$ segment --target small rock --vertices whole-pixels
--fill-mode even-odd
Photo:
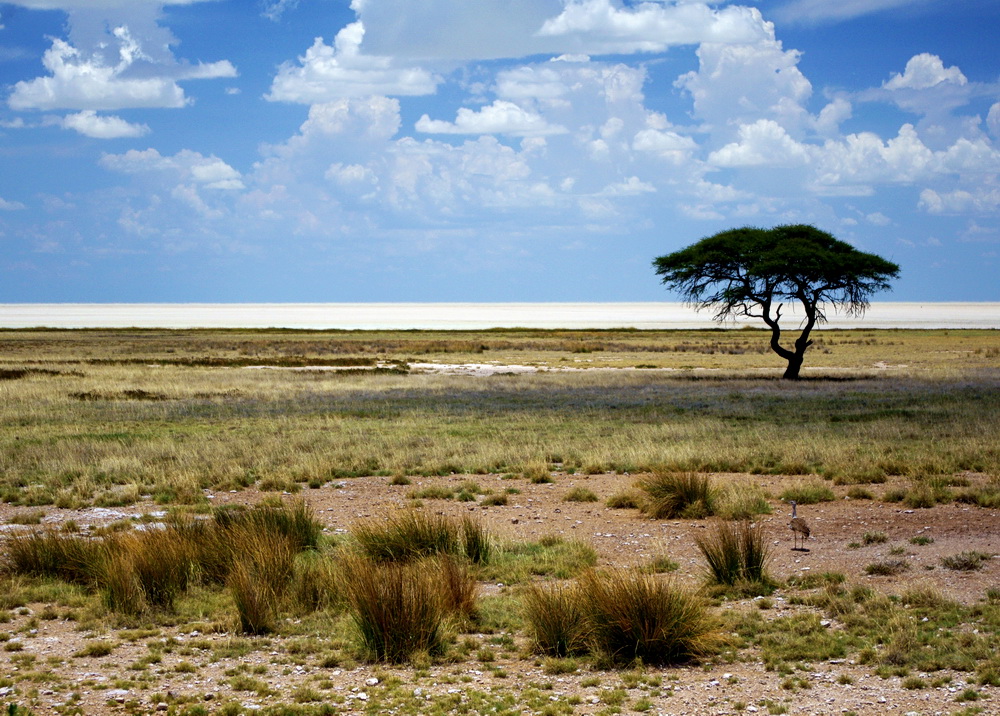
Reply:
[[[168,704],[165,702],[160,702],[156,704],[155,710],[159,712],[160,711],[167,711],[168,709]]]
[[[371,678],[370,678],[365,681],[366,685],[371,686],[377,685],[379,683],[379,679],[374,677],[373,677]]]

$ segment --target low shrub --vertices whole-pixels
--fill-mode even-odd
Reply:
[[[77,584],[87,584],[93,580],[100,558],[100,543],[80,536],[66,536],[47,530],[12,536],[7,540],[3,554],[2,570],[11,574],[26,576],[53,577]]]
[[[902,559],[890,559],[867,564],[864,571],[867,575],[874,576],[894,576],[910,569],[910,564]]]
[[[882,544],[888,542],[888,537],[884,532],[879,531],[875,532],[867,532],[862,535],[862,543],[865,545]]]
[[[114,610],[133,615],[143,613],[148,607],[171,609],[176,597],[187,589],[194,561],[194,550],[191,544],[175,530],[161,529],[139,532],[117,533],[103,540],[99,565],[94,580],[104,592],[105,602]]]
[[[466,515],[461,522],[461,534],[462,550],[466,558],[474,564],[483,564],[488,563],[493,552],[493,541],[491,536],[484,526],[482,522]]]
[[[296,551],[317,547],[323,525],[313,515],[309,508],[303,500],[297,499],[291,502],[265,501],[251,508],[233,505],[216,509],[213,514],[216,525],[224,530],[244,526],[249,529],[289,538]]]
[[[476,616],[478,591],[478,582],[471,574],[466,564],[450,555],[441,555],[436,559],[439,572],[439,584],[441,588],[441,602],[446,611],[468,619]]]

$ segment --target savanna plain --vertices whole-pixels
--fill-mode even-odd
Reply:
[[[484,331],[0,330],[0,703],[8,714],[887,714],[1000,714],[1000,331],[825,330],[815,333],[801,381],[784,381],[764,331],[508,330]],[[791,530],[792,503],[808,530]]]

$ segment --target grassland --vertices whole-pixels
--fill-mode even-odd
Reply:
[[[594,552],[585,542],[526,534],[497,543],[488,564],[466,560],[481,593],[461,619],[447,617],[429,648],[400,667],[382,665],[352,637],[350,591],[336,586],[357,542],[354,533],[375,523],[347,521],[339,500],[335,520],[350,527],[324,536],[280,570],[281,604],[264,610],[265,635],[245,635],[248,577],[196,578],[206,567],[190,562],[169,605],[128,613],[109,593],[137,562],[103,557],[86,580],[13,570],[6,541],[0,619],[1,658],[14,671],[0,680],[0,702],[17,700],[37,713],[146,713],[163,703],[166,713],[610,713],[672,710],[785,713],[839,699],[856,713],[884,713],[887,707],[854,699],[853,685],[872,677],[899,708],[933,695],[934,709],[968,713],[995,704],[1000,683],[1000,581],[983,590],[996,573],[989,535],[933,560],[919,555],[942,546],[872,519],[873,507],[921,512],[919,520],[987,523],[1000,500],[1000,331],[821,331],[807,359],[803,381],[786,383],[761,331],[553,331],[405,332],[0,330],[0,498],[8,535],[30,533],[59,511],[131,506],[159,513],[83,534],[81,543],[138,544],[115,534],[150,522],[181,526],[194,515],[215,515],[208,493],[288,502],[290,492],[316,499],[353,483],[397,491],[422,513],[481,510],[516,533],[527,497],[581,524],[649,525],[633,475],[727,474],[732,490],[719,496],[715,515],[751,515],[780,507],[780,498],[837,507],[819,533],[860,562],[846,574],[795,572],[791,562],[753,589],[715,587],[699,595],[724,608],[710,617],[728,637],[700,656],[702,667],[653,669],[628,659],[589,651],[549,657],[533,648],[519,590],[495,584],[566,584],[556,579],[578,578],[595,592]],[[912,584],[917,565],[979,586],[961,601]],[[702,578],[694,541],[685,530],[683,547],[660,560],[687,586]],[[483,376],[424,373],[413,365],[527,365],[537,372]],[[108,656],[129,667],[115,678],[94,679]],[[719,698],[691,701],[684,693],[716,682]],[[53,633],[66,648],[47,652],[38,635]],[[394,568],[373,580],[371,589],[407,573]],[[630,499],[612,511],[607,484]],[[733,507],[740,490],[758,509]],[[663,578],[642,577],[653,594]],[[739,476],[766,479],[770,492]]]
[[[819,338],[805,382],[782,383],[760,332],[491,332],[464,334],[391,333],[47,332],[0,332],[0,426],[0,498],[21,505],[123,504],[146,493],[165,503],[196,500],[202,488],[288,490],[308,483],[355,475],[518,472],[540,462],[583,472],[637,472],[664,465],[683,470],[819,475],[849,480],[881,475],[935,475],[961,471],[1000,472],[998,447],[1000,334],[993,332],[828,332]],[[451,363],[495,361],[551,368],[545,373],[484,378],[403,373],[400,366],[434,360]],[[322,366],[343,370],[255,370],[249,366]],[[576,372],[554,369],[580,366],[631,369]]]

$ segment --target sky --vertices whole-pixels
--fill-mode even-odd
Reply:
[[[762,0],[745,4],[689,0],[17,0],[0,3],[0,302],[330,302],[677,301],[656,279],[651,260],[729,227],[809,223],[901,265],[901,276],[881,301],[999,301],[1000,289],[1000,3],[992,0]]]

